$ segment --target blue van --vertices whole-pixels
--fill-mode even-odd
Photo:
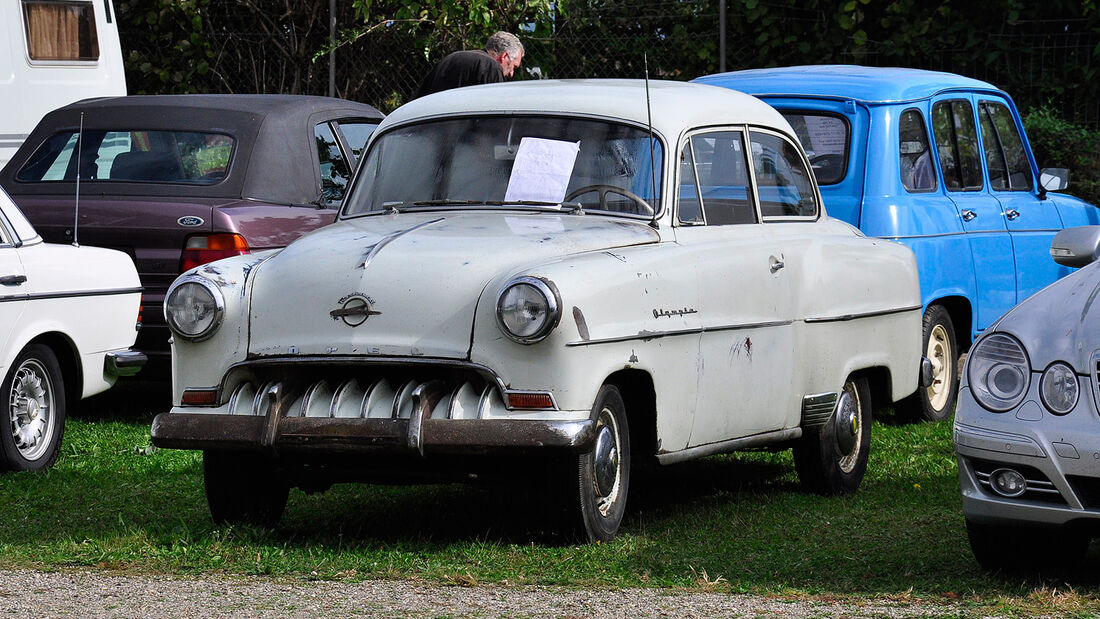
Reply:
[[[793,126],[809,157],[829,214],[859,227],[865,234],[895,240],[912,248],[918,261],[924,317],[924,351],[932,366],[932,381],[898,406],[899,412],[931,420],[943,419],[952,412],[956,400],[958,353],[1011,307],[1072,270],[1055,263],[1048,252],[1052,238],[1061,228],[1100,223],[1100,212],[1093,205],[1068,195],[1051,193],[1066,188],[1067,170],[1038,168],[1014,103],[1007,94],[988,83],[948,73],[910,69],[823,65],[737,71],[701,77],[693,81],[741,91],[761,98],[779,110]]]

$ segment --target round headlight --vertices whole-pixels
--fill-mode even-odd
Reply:
[[[224,315],[224,303],[221,293],[215,285],[204,278],[196,276],[188,276],[179,279],[171,287],[166,297],[164,305],[165,318],[169,326],[174,333],[186,339],[199,341],[210,337],[220,325]]]
[[[523,276],[513,279],[504,287],[497,300],[497,317],[500,328],[508,337],[520,343],[529,344],[543,339],[557,324],[560,316],[559,305],[556,293],[545,281],[536,278]]]
[[[970,387],[975,398],[980,405],[992,411],[1003,412],[1013,408],[1022,401],[1028,390],[1031,369],[1024,347],[1014,337],[1001,333],[995,333],[980,340],[970,353],[967,367]]]
[[[1047,368],[1043,373],[1040,384],[1040,397],[1045,406],[1053,413],[1059,415],[1069,414],[1077,404],[1079,394],[1079,385],[1077,376],[1071,367],[1061,362],[1056,362]]]

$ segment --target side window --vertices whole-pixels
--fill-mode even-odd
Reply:
[[[899,151],[900,173],[903,186],[908,192],[927,192],[937,189],[937,181],[933,166],[926,127],[923,117],[917,109],[908,109],[902,113],[899,123]]]
[[[982,189],[983,185],[980,154],[978,149],[977,136],[972,107],[968,100],[950,100],[936,103],[933,107],[933,131],[940,161],[940,165],[946,188],[950,191],[974,191]]]
[[[750,135],[753,165],[762,214],[765,219],[771,217],[813,217],[818,212],[813,182],[798,149],[787,141],[776,135],[753,131]]]
[[[750,196],[746,157],[742,133],[735,130],[694,135],[690,138],[681,156],[680,221],[720,225],[750,223],[756,223],[755,209]]]
[[[981,101],[979,105],[979,115],[981,123],[982,136],[989,172],[991,185],[994,190],[1026,191],[1032,189],[1032,175],[1029,161],[1011,111],[1003,104],[991,101]]]
[[[28,56],[35,61],[95,61],[99,59],[99,51],[93,4],[90,0],[22,0]]]
[[[356,161],[360,158],[367,142],[370,136],[377,127],[377,123],[353,121],[341,121],[338,124],[340,130],[343,134],[345,141],[352,152]]]
[[[341,151],[331,128],[327,123],[322,123],[315,126],[315,139],[320,165],[320,172],[323,199],[330,205],[338,205],[343,199],[347,184],[350,177],[350,168]]]

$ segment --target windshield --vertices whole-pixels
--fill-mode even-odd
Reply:
[[[629,215],[653,216],[660,193],[660,173],[655,184],[652,171],[662,169],[662,150],[660,141],[641,128],[606,121],[557,117],[484,117],[440,120],[403,127],[388,132],[373,143],[359,173],[363,175],[345,206],[345,217],[389,209],[432,208],[451,206],[560,206]]]

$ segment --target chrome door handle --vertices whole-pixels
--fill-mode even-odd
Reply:
[[[784,268],[785,265],[783,261],[776,260],[772,262],[770,268],[770,272],[773,274]]]
[[[970,221],[977,217],[977,213],[972,210],[968,209],[964,209],[962,212],[962,217],[964,221]]]
[[[1020,213],[1015,209],[1009,209],[1005,211],[1006,217],[1010,220],[1014,220],[1020,216]]]
[[[0,285],[19,285],[27,281],[27,277],[24,275],[9,275],[0,277]]]

